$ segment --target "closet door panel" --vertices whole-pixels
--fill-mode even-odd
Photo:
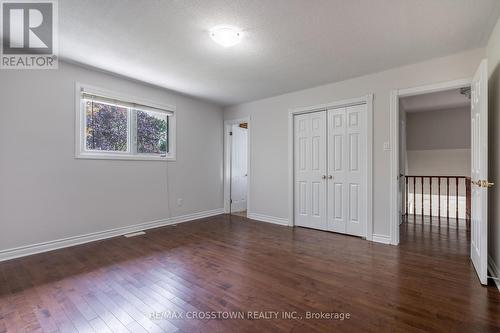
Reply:
[[[346,208],[346,194],[347,192],[345,178],[345,173],[349,163],[347,156],[347,143],[345,134],[346,118],[345,107],[336,109],[328,110],[327,132],[328,140],[327,146],[328,148],[327,156],[328,162],[328,206],[327,210],[328,220],[328,230],[343,233],[345,232],[347,211]]]
[[[366,221],[367,217],[366,208],[367,179],[366,174],[366,159],[367,149],[366,145],[367,139],[367,128],[366,105],[351,106],[346,108],[346,118],[348,119],[346,129],[346,135],[348,138],[348,157],[349,165],[346,171],[345,178],[349,188],[347,196],[348,215],[346,221],[346,233],[358,236],[365,236],[366,230]]]
[[[323,176],[326,175],[326,111],[299,115],[294,116],[294,212],[296,225],[325,230],[326,228],[326,191],[327,183]]]
[[[328,110],[328,142],[327,146],[328,154],[328,211],[328,229],[335,232],[344,233],[360,236],[365,236],[366,220],[366,132],[366,105],[358,105]]]

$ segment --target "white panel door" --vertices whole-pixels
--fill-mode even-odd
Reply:
[[[346,108],[336,108],[338,109],[328,110],[328,203],[327,207],[328,211],[328,230],[342,233],[346,232],[347,213],[346,196],[346,173],[347,163],[346,158],[347,154],[346,139]]]
[[[294,205],[295,225],[318,229],[326,230],[326,188],[327,184],[326,177],[326,111],[295,115],[294,118]]]
[[[400,141],[399,150],[399,170],[398,181],[399,185],[398,190],[398,209],[399,215],[398,217],[400,225],[403,221],[403,217],[406,212],[405,202],[406,184],[405,182],[406,178],[406,156],[407,152],[406,143],[406,121],[402,119],[406,119],[406,112],[400,111],[399,136],[399,143]]]
[[[367,123],[366,104],[328,110],[328,226],[328,230],[359,236],[366,236],[367,210],[367,133]]]
[[[248,157],[247,148],[247,129],[241,127],[237,124],[232,126],[231,157],[231,211],[236,212],[245,211],[247,208],[247,155]]]
[[[471,86],[471,158],[471,176],[472,182],[471,197],[472,203],[471,212],[472,216],[471,227],[471,259],[482,284],[487,284],[487,222],[488,178],[488,119],[487,92],[488,88],[487,83],[488,78],[487,73],[487,61],[483,60],[473,79]]]

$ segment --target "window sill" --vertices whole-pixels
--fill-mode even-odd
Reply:
[[[128,155],[108,154],[80,153],[75,156],[75,159],[82,159],[105,160],[119,160],[142,161],[176,161],[175,155],[169,155],[165,157],[155,156]]]

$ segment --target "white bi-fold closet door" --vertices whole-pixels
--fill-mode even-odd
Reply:
[[[367,111],[366,104],[362,104],[323,111],[294,115],[294,220],[296,225],[312,228],[360,236],[366,236],[367,210]]]
[[[317,112],[302,114],[294,117],[294,193],[295,225],[308,227],[317,229],[328,230],[326,217],[327,211],[327,187],[326,189],[327,156],[326,152],[327,146],[327,116],[326,111]]]

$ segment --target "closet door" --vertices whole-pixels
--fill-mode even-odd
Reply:
[[[328,230],[345,234],[347,217],[346,190],[347,185],[346,182],[347,155],[346,140],[346,108],[338,108],[336,109],[328,110]]]
[[[366,236],[367,204],[367,169],[366,165],[367,143],[367,125],[366,104],[328,110],[328,230],[359,236]]]
[[[327,187],[326,170],[326,111],[322,111],[294,116],[294,197],[295,225],[318,229],[327,230],[326,215],[326,191]]]

